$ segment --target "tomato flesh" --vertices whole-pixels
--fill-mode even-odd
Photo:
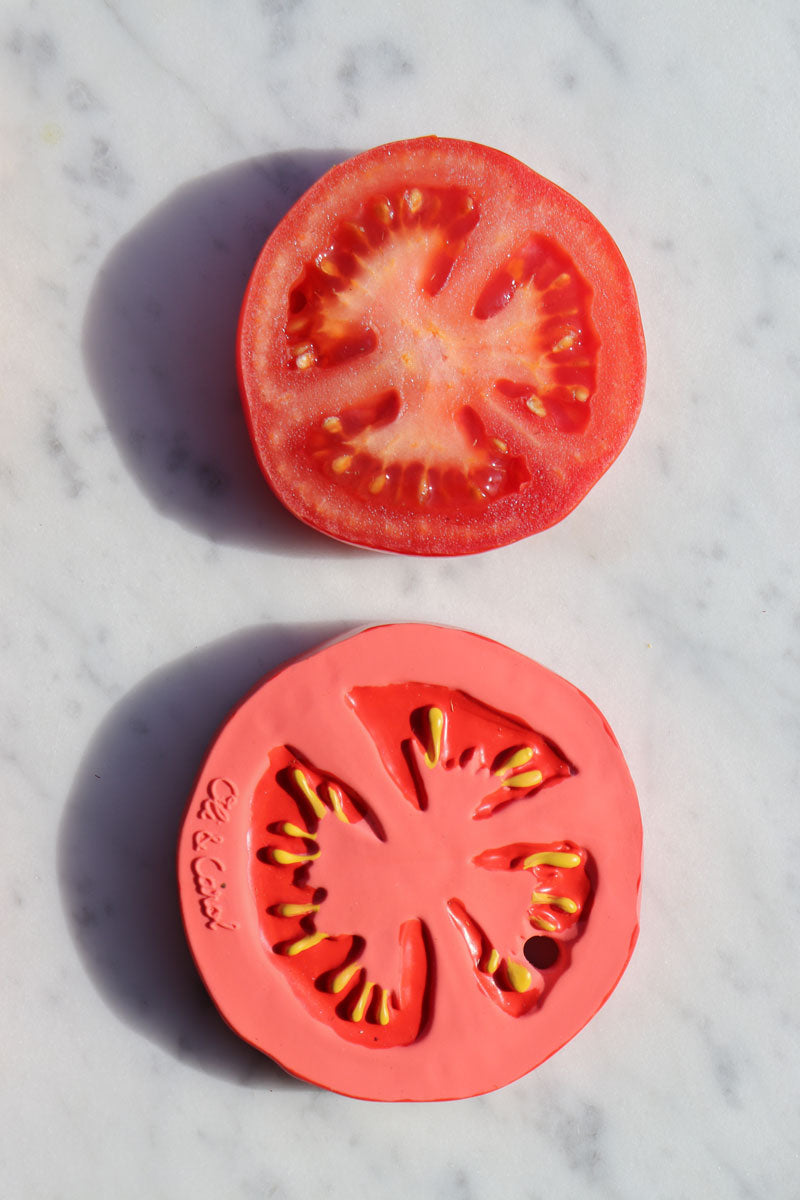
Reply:
[[[337,538],[380,549],[422,554],[470,553],[512,541],[553,524],[569,512],[620,452],[639,413],[644,379],[644,347],[633,285],[618,250],[602,226],[574,199],[507,155],[470,143],[428,138],[379,148],[334,168],[288,214],[265,247],[247,291],[240,327],[240,376],[251,433],[264,473],[282,501],[302,519]]]

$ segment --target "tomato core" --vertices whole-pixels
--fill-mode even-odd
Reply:
[[[560,431],[579,433],[589,420],[599,342],[590,321],[591,290],[564,252],[548,239],[530,237],[486,283],[468,321],[438,298],[481,215],[474,198],[463,191],[411,188],[393,196],[372,198],[363,209],[337,228],[331,248],[309,265],[289,295],[286,327],[289,361],[297,371],[324,369],[361,356],[380,355],[385,373],[402,382],[395,389],[339,410],[333,404],[307,439],[308,450],[315,467],[335,483],[373,506],[445,508],[455,502],[478,508],[489,499],[516,492],[531,479],[523,457],[510,454],[506,443],[486,426],[468,398],[478,399],[487,407],[517,413],[532,424],[549,419]],[[505,311],[519,290],[521,298],[509,314]]]

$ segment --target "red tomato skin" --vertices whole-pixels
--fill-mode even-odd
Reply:
[[[486,638],[445,627],[396,625],[375,627],[335,641],[278,669],[251,692],[222,728],[199,775],[180,833],[177,865],[183,919],[193,957],[222,1016],[238,1034],[300,1078],[354,1098],[402,1101],[452,1099],[489,1092],[526,1074],[576,1034],[609,997],[625,969],[637,940],[640,884],[641,825],[636,794],[616,739],[598,709],[576,688],[526,658]],[[361,678],[367,662],[367,683],[394,686],[423,673],[467,692],[479,692],[494,711],[513,711],[528,719],[568,755],[576,773],[535,798],[509,804],[496,816],[470,823],[468,804],[463,810],[467,832],[478,830],[487,852],[474,861],[485,888],[507,875],[526,895],[527,874],[518,856],[549,847],[575,852],[591,869],[577,871],[574,895],[585,904],[586,916],[565,916],[575,927],[545,998],[498,990],[486,969],[479,971],[478,925],[464,925],[460,897],[443,895],[440,917],[425,938],[435,951],[435,966],[416,960],[402,988],[426,971],[433,985],[419,1038],[377,1050],[332,1031],[322,1003],[311,1004],[308,991],[297,991],[265,936],[255,852],[266,836],[256,798],[270,746],[279,741],[303,742],[311,757],[325,758],[327,778],[341,781],[357,760],[360,793],[370,799],[390,776],[343,696]],[[565,869],[534,867],[534,885],[563,894]],[[429,821],[394,784],[389,789],[396,812]],[[321,727],[337,696],[341,701],[332,731]],[[413,991],[397,993],[401,1010],[417,1002]],[[453,855],[457,872],[462,834],[455,824]],[[515,828],[536,841],[511,841],[506,834]],[[323,855],[325,882],[338,879]],[[410,918],[418,892],[409,878]],[[363,901],[371,913],[376,900],[371,892]],[[340,720],[350,710],[346,737]],[[447,936],[455,917],[462,929]],[[519,919],[527,919],[524,896]],[[407,938],[408,925],[396,931]]]
[[[382,145],[333,167],[300,198],[267,240],[247,286],[237,334],[237,369],[246,422],[261,470],[279,500],[305,524],[338,540],[371,549],[418,556],[451,556],[478,553],[514,542],[555,525],[569,515],[611,466],[629,439],[641,410],[646,374],[646,349],[634,284],[619,248],[601,223],[574,197],[504,152],[476,143],[432,136]],[[340,215],[331,199],[341,192],[354,197],[379,187],[394,164],[430,182],[454,176],[454,161],[469,165],[462,175],[466,186],[475,185],[474,171],[485,186],[513,192],[514,207],[530,206],[545,233],[567,249],[593,289],[593,313],[600,331],[599,382],[594,404],[601,416],[591,423],[592,440],[585,454],[570,429],[581,426],[562,410],[555,438],[550,438],[540,467],[534,460],[532,483],[492,503],[489,512],[461,507],[438,515],[436,520],[406,511],[369,510],[343,502],[334,490],[313,486],[313,473],[296,438],[282,441],[263,402],[264,391],[278,393],[293,382],[279,361],[285,346],[285,303],[263,306],[263,298],[276,288],[284,301],[303,264],[332,238]],[[273,346],[269,380],[265,386],[256,362],[256,338]],[[293,268],[286,270],[287,246],[294,252]],[[548,460],[554,446],[558,462]]]

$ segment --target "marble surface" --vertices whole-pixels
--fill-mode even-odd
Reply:
[[[408,1197],[788,1198],[800,1195],[800,1041],[798,751],[798,448],[800,221],[797,207],[800,23],[791,0],[640,6],[625,0],[510,0],[500,3],[236,0],[232,3],[6,0],[0,7],[0,199],[4,436],[0,447],[3,855],[2,1086],[0,1140],[4,1195],[20,1200],[90,1197]],[[378,1105],[347,1100],[294,1081],[230,1034],[206,999],[185,950],[175,903],[173,852],[179,814],[205,746],[226,711],[268,668],[338,632],[382,620],[429,620],[469,628],[506,642],[571,679],[601,706],[618,735],[639,790],[646,833],[641,939],[626,976],[606,1007],[579,1037],[532,1075],[489,1097],[441,1105]],[[231,365],[237,307],[250,266],[265,235],[304,187],[350,150],[429,131],[483,141],[516,155],[578,196],[610,228],[637,283],[650,355],[643,416],[624,455],[572,516],[545,535],[474,559],[414,561],[356,551],[302,528],[268,495],[248,450]]]

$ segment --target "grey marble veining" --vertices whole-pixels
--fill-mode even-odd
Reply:
[[[4,829],[2,1192],[21,1200],[89,1197],[452,1197],[793,1200],[800,1194],[800,1034],[798,757],[800,706],[798,582],[800,221],[797,208],[800,24],[789,0],[653,7],[544,0],[486,4],[239,0],[231,5],[9,0],[0,11],[0,208],[4,435],[0,449],[3,691],[0,712]],[[442,1105],[368,1105],[297,1083],[226,1030],[198,983],[174,904],[173,845],[187,791],[212,732],[241,694],[277,663],[351,627],[384,620],[429,620],[470,628],[508,643],[571,679],[601,706],[622,743],[640,794],[646,835],[641,941],[621,985],[585,1032],[530,1076],[489,1097]],[[242,290],[261,242],[292,201],[332,163],[370,144],[431,132],[483,141],[516,155],[587,203],[618,240],[638,287],[650,358],[646,403],[632,441],[614,467],[566,522],[528,542],[469,560],[410,561],[356,551],[299,526],[264,489],[239,414],[231,348]]]

